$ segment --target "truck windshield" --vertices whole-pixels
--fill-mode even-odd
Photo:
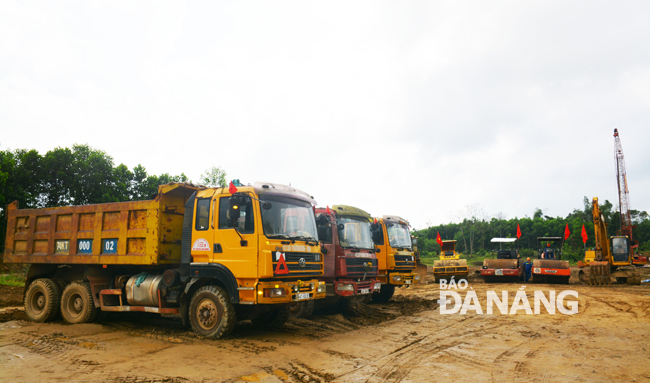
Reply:
[[[403,224],[397,223],[386,223],[387,232],[389,239],[389,243],[391,247],[396,248],[411,248],[411,243],[410,234],[407,226]]]
[[[270,238],[292,238],[313,241],[318,241],[318,238],[313,209],[310,203],[291,198],[276,196],[260,196],[261,201],[260,205],[264,234]],[[268,209],[264,209],[264,202],[270,203],[271,207]]]
[[[351,217],[337,217],[337,225],[341,225],[344,227],[338,226],[338,231],[339,243],[342,247],[347,248],[374,249],[374,245],[372,241],[370,222],[366,219]]]

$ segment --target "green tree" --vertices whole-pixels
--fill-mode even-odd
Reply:
[[[200,182],[207,186],[220,187],[226,187],[227,185],[226,178],[226,174],[225,170],[220,167],[213,166],[209,169],[205,170],[203,174],[201,175]]]

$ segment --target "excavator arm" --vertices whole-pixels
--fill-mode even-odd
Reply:
[[[607,224],[604,220],[604,218],[599,208],[598,197],[594,197],[592,203],[593,206],[592,213],[594,225],[595,237],[595,261],[602,262],[608,262],[610,259],[610,249],[607,231]]]

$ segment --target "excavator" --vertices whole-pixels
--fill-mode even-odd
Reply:
[[[607,230],[608,223],[606,223],[598,205],[598,198],[594,197],[592,203],[593,207],[592,211],[594,226],[596,247],[592,250],[587,250],[583,261],[578,262],[579,270],[579,278],[580,282],[592,285],[600,285],[611,284],[611,278],[616,278],[617,283],[640,284],[640,274],[633,265],[629,239],[628,236],[615,236],[609,237]]]

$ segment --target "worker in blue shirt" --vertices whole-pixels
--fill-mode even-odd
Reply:
[[[547,247],[543,250],[542,258],[545,259],[554,259],[554,248],[553,250],[550,246],[550,243],[547,243]]]
[[[524,264],[525,280],[526,284],[528,282],[531,276],[533,265],[533,264],[530,259],[531,258],[527,258],[527,260]]]

